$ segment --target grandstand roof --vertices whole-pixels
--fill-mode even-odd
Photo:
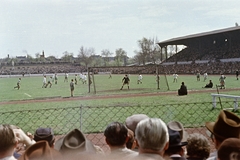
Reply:
[[[240,37],[240,26],[237,26],[233,27],[222,29],[206,32],[195,34],[185,36],[174,38],[164,41],[158,43],[159,46],[162,47],[169,45],[183,45],[188,46],[194,44],[201,42],[199,41],[203,42],[210,39],[213,41],[216,39],[220,38],[219,37],[227,39],[230,38],[235,38]]]

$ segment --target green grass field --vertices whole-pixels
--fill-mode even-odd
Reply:
[[[69,82],[63,82],[64,76],[59,76],[58,85],[53,84],[51,88],[42,88],[42,83],[43,77],[26,77],[22,78],[20,91],[13,88],[16,84],[18,77],[12,78],[0,78],[0,95],[2,104],[0,106],[2,114],[0,121],[3,123],[17,124],[27,130],[32,131],[38,126],[50,126],[54,127],[57,133],[61,134],[67,132],[69,128],[81,126],[84,132],[101,132],[109,122],[117,120],[123,122],[126,117],[134,113],[144,113],[152,117],[160,117],[166,122],[173,119],[181,121],[186,126],[204,126],[203,122],[210,120],[214,120],[220,109],[210,112],[212,98],[210,93],[217,93],[216,88],[210,89],[201,88],[208,82],[196,81],[196,76],[192,75],[179,75],[177,83],[173,83],[173,78],[171,74],[167,76],[170,89],[168,91],[162,75],[160,82],[160,91],[157,87],[154,75],[143,75],[143,84],[137,84],[137,75],[130,75],[130,91],[125,85],[123,90],[119,90],[122,84],[121,81],[124,75],[113,75],[113,79],[108,79],[108,75],[95,75],[94,78],[96,85],[96,95],[93,91],[93,86],[91,86],[91,91],[89,94],[88,86],[79,82],[75,87],[74,96],[79,97],[90,97],[121,95],[130,95],[140,93],[145,93],[146,95],[150,93],[159,93],[159,95],[153,96],[119,98],[103,99],[79,100],[74,100],[70,97],[70,91]],[[63,97],[67,101],[53,102],[49,102],[27,103],[30,99],[42,99],[50,97]],[[228,75],[226,79],[226,84],[227,88],[239,88],[240,81],[237,81],[234,75]],[[177,96],[177,90],[183,80],[187,86],[189,91],[188,96]],[[226,94],[239,95],[239,90],[232,91],[218,90],[222,93]],[[213,79],[214,86],[219,83],[218,76],[211,76],[207,79]],[[13,102],[17,100],[24,100],[26,103],[16,104],[14,103],[8,104],[2,102]],[[197,90],[212,90],[209,92],[191,93]],[[83,110],[79,110],[79,106],[84,106]],[[17,111],[13,115],[11,111]],[[71,74],[69,79],[74,78]],[[168,92],[174,93],[164,95]],[[43,121],[39,121],[40,117]],[[27,123],[31,120],[31,124]],[[75,122],[80,122],[80,124]]]
[[[83,97],[88,96],[118,95],[125,94],[149,93],[170,92],[176,92],[176,94],[147,97],[141,97],[114,99],[91,100],[77,101],[56,102],[40,103],[36,103],[33,108],[31,104],[10,104],[0,105],[2,111],[7,110],[31,109],[46,108],[77,106],[82,105],[87,105],[94,106],[99,105],[103,106],[108,105],[119,105],[128,103],[131,104],[157,103],[158,104],[181,103],[206,102],[211,102],[212,98],[211,99],[210,93],[197,93],[191,94],[191,91],[198,90],[207,90],[201,87],[208,83],[203,81],[203,77],[200,81],[196,81],[196,76],[192,75],[179,75],[177,83],[173,83],[173,79],[172,75],[167,75],[168,82],[170,89],[168,92],[165,81],[162,75],[160,81],[160,91],[157,87],[154,75],[143,75],[143,84],[137,84],[137,75],[130,75],[130,89],[129,91],[125,85],[123,90],[119,90],[122,84],[121,81],[124,75],[112,75],[113,79],[108,79],[108,75],[95,75],[94,78],[96,86],[96,94],[94,93],[93,84],[91,87],[89,92],[88,85],[78,82],[78,85],[75,86],[74,96],[79,96]],[[63,76],[59,76],[57,85],[53,84],[51,88],[42,88],[42,83],[43,77],[35,77],[26,77],[22,78],[20,91],[13,88],[16,84],[18,77],[10,78],[0,78],[0,85],[1,93],[0,91],[1,102],[6,101],[22,100],[37,99],[43,99],[47,97],[70,97],[70,90],[69,83],[63,82],[64,78]],[[239,88],[240,79],[238,82],[234,75],[228,75],[226,79],[226,84],[227,88]],[[187,86],[189,91],[189,95],[185,97],[177,96],[177,89],[179,88],[182,81],[184,81]],[[215,85],[220,83],[218,80],[219,76],[210,75],[207,80],[212,79],[214,86],[211,93],[217,93]],[[223,93],[229,94],[239,95],[239,91],[228,91]],[[74,76],[70,75],[69,79],[74,78]],[[218,91],[222,92],[225,90],[220,90]]]

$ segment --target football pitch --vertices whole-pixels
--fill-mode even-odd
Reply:
[[[101,132],[108,123],[112,121],[118,121],[123,122],[130,115],[136,113],[143,113],[153,117],[160,117],[167,122],[174,119],[179,120],[186,126],[192,127],[195,126],[202,126],[203,122],[215,120],[218,114],[219,108],[211,112],[212,100],[211,93],[217,93],[216,84],[219,84],[219,76],[215,75],[210,75],[205,83],[202,78],[198,82],[195,75],[179,75],[177,83],[173,83],[173,75],[167,75],[167,81],[170,89],[168,90],[166,86],[167,84],[162,74],[160,80],[160,89],[157,89],[156,77],[153,75],[143,75],[142,84],[137,84],[138,75],[130,75],[130,89],[128,90],[126,85],[121,91],[123,75],[112,75],[112,79],[109,79],[109,75],[94,75],[96,94],[94,91],[94,86],[91,85],[89,94],[89,86],[79,81],[74,90],[74,97],[70,97],[70,79],[74,79],[74,74],[69,74],[69,82],[64,82],[64,76],[59,76],[57,85],[53,83],[51,88],[42,88],[43,76],[22,77],[20,90],[14,89],[19,77],[0,78],[0,84],[1,90],[0,95],[1,99],[0,104],[2,116],[0,117],[2,123],[16,124],[28,131],[33,131],[38,126],[51,126],[55,128],[57,134],[61,134],[66,133],[71,128],[81,127],[85,133]],[[219,90],[220,93],[235,95],[239,95],[239,82],[234,75],[226,75],[226,89]],[[182,81],[187,85],[189,94],[186,96],[178,96],[177,91],[181,84]],[[211,78],[215,86],[211,89],[202,88]],[[231,107],[234,100],[225,99],[221,101],[232,101],[226,105]],[[79,126],[78,122],[82,122]]]
[[[1,90],[0,95],[2,104],[0,106],[2,111],[7,110],[7,111],[23,109],[34,109],[60,107],[66,107],[70,106],[73,107],[81,105],[88,105],[92,106],[97,105],[105,105],[112,104],[110,105],[125,103],[123,104],[134,103],[150,103],[154,102],[159,104],[178,103],[211,102],[212,98],[209,93],[217,93],[216,84],[219,84],[219,75],[209,75],[208,79],[204,82],[202,76],[200,81],[197,80],[195,75],[178,75],[178,83],[173,83],[173,75],[167,75],[165,80],[164,75],[160,75],[160,89],[157,89],[156,75],[143,75],[142,84],[137,84],[138,75],[130,75],[130,87],[129,91],[125,85],[122,91],[120,89],[122,85],[122,79],[125,75],[112,75],[111,80],[108,74],[94,75],[95,87],[92,83],[90,87],[86,84],[82,84],[78,76],[78,83],[75,87],[73,99],[70,96],[70,88],[69,84],[71,79],[74,79],[74,74],[69,74],[68,82],[64,82],[64,76],[59,74],[57,84],[53,83],[51,88],[42,88],[43,76],[26,76],[24,77],[18,76],[6,78],[0,78],[0,86]],[[240,95],[238,90],[240,81],[236,79],[235,75],[226,75],[226,89],[219,90],[220,94],[222,91],[226,94]],[[185,82],[189,93],[187,97],[177,96],[177,92],[182,82]],[[58,98],[64,99],[60,102],[56,101],[52,101],[37,103],[36,101],[33,106],[28,100],[34,100],[55,99]],[[201,88],[211,79],[215,86],[211,89]],[[18,90],[14,88],[15,87],[19,77],[21,77],[21,88]],[[24,104],[13,103],[19,100],[24,101]],[[147,95],[139,97],[138,94]],[[124,96],[126,97],[117,98],[117,96]],[[152,96],[148,96],[151,94],[156,94]],[[102,97],[111,97],[109,98],[101,98]],[[167,85],[170,87],[168,91]],[[77,100],[81,98],[85,100]],[[91,98],[92,99],[85,99],[83,98]],[[47,75],[47,80],[48,78],[50,75]],[[230,89],[236,89],[234,90],[228,90]]]

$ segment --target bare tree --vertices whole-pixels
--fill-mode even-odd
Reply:
[[[140,49],[139,51],[135,51],[135,52],[138,57],[138,60],[139,58],[144,66],[146,62],[153,62],[155,65],[156,61],[160,55],[161,54],[161,50],[159,46],[155,43],[157,40],[157,38],[150,38],[148,39],[144,37],[143,38],[142,40],[138,40],[138,45]]]
[[[123,62],[125,66],[126,64],[127,52],[125,51],[121,48],[117,49],[116,48],[115,55],[115,59],[117,66],[120,66],[122,63]]]
[[[83,64],[87,67],[89,67],[93,60],[93,55],[95,55],[95,51],[94,48],[85,48],[82,46],[81,45],[79,52],[78,57],[82,63],[85,63]]]
[[[110,60],[110,56],[114,54],[112,53],[107,49],[105,49],[101,51],[102,58],[103,56],[104,58],[105,66],[107,66],[107,64],[108,64]]]

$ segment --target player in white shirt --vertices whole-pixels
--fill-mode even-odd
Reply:
[[[205,72],[203,76],[204,78],[204,82],[207,80],[208,76],[209,75]]]
[[[46,88],[45,87],[47,83],[46,75],[45,74],[43,80],[43,84],[42,88]]]
[[[175,73],[173,75],[174,80],[173,78],[173,83],[176,82],[177,82],[178,75]]]
[[[142,80],[143,78],[141,74],[139,74],[137,84],[141,83],[142,85]]]

